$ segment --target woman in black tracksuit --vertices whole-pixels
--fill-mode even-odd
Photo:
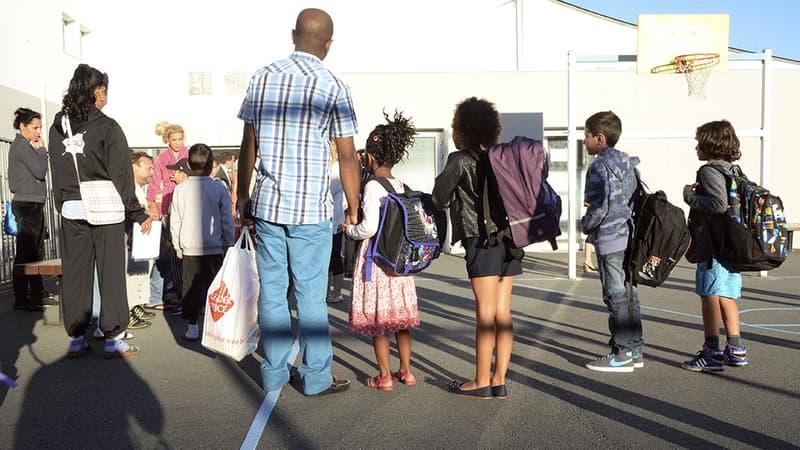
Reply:
[[[94,268],[97,267],[102,305],[99,325],[106,338],[104,357],[111,358],[136,355],[140,348],[125,343],[120,337],[125,331],[129,321],[128,306],[125,287],[125,223],[102,225],[90,225],[86,220],[72,153],[66,151],[64,141],[68,134],[62,125],[62,118],[66,115],[74,135],[82,134],[84,143],[82,150],[75,154],[82,181],[95,180],[111,180],[125,205],[126,219],[140,223],[144,232],[149,232],[151,220],[135,196],[130,150],[124,133],[118,124],[99,110],[107,103],[108,76],[89,65],[81,64],[76,68],[63,102],[62,110],[54,117],[49,136],[49,151],[52,173],[54,203],[61,216],[61,248],[63,275],[62,290],[63,317],[66,330],[71,339],[68,357],[73,358],[81,357],[91,349],[83,338],[91,317]]]

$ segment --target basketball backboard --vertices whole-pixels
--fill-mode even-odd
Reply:
[[[720,54],[719,63],[713,67],[712,72],[726,72],[728,59],[729,23],[729,14],[640,14],[638,18],[638,32],[637,73],[650,73],[654,67],[672,63],[676,56],[688,54]]]

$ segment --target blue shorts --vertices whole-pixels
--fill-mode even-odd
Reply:
[[[742,278],[741,272],[732,272],[727,269],[716,260],[712,258],[712,266],[709,270],[707,261],[702,261],[697,264],[696,273],[695,292],[701,296],[719,296],[734,299],[741,298]]]

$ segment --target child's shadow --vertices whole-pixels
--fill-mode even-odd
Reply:
[[[169,329],[177,345],[182,348],[188,350],[193,351],[207,357],[216,358],[216,353],[202,346],[201,342],[202,341],[204,314],[199,315],[198,325],[200,326],[200,338],[195,341],[187,340],[185,337],[188,321],[179,316],[172,315],[174,310],[164,310],[163,313]]]

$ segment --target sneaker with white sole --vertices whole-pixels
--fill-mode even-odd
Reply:
[[[189,341],[197,341],[199,338],[199,325],[197,324],[188,324],[187,330],[184,336],[185,339]]]
[[[722,352],[717,349],[712,349],[704,344],[702,349],[698,351],[694,358],[682,363],[681,367],[688,370],[696,372],[705,372],[724,371],[724,364]]]
[[[742,345],[743,346],[733,346],[727,343],[725,349],[722,354],[724,362],[731,366],[741,367],[748,365],[748,359],[746,353],[746,347]]]
[[[104,356],[105,359],[112,359],[136,356],[140,353],[140,348],[135,345],[130,345],[126,343],[121,339],[111,338],[107,338],[105,341]]]
[[[591,370],[602,372],[625,373],[629,373],[634,371],[634,364],[633,357],[631,352],[622,352],[617,354],[611,353],[601,356],[595,360],[588,363],[586,363],[586,367]]]
[[[67,358],[74,359],[79,358],[87,354],[91,351],[91,346],[85,342],[84,336],[79,336],[81,337],[70,338],[69,349],[68,348]]]
[[[633,357],[633,367],[639,369],[637,368],[642,368],[644,367],[643,354],[634,354]]]

